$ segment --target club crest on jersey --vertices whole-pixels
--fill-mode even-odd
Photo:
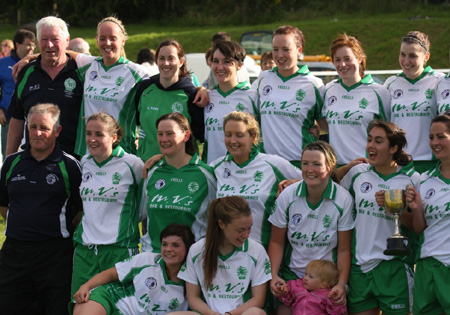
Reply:
[[[119,184],[121,179],[122,179],[122,175],[120,173],[116,172],[112,175],[112,182],[114,185],[118,185]]]
[[[444,90],[441,94],[441,95],[443,99],[447,99],[450,95],[450,90],[448,89]]]
[[[178,299],[176,298],[174,298],[170,300],[168,308],[171,310],[175,310],[175,309],[179,308],[180,304]]]
[[[156,288],[157,286],[157,281],[156,279],[152,277],[148,277],[145,281],[145,283],[146,287],[147,287],[152,290]]]
[[[362,109],[366,109],[369,104],[368,100],[364,98],[362,98],[359,102],[359,104],[358,102],[360,108]]]
[[[90,74],[90,80],[93,81],[97,80],[98,78],[98,72],[96,71],[91,71]]]
[[[175,112],[182,113],[183,111],[183,105],[182,103],[177,101],[178,102],[173,103],[171,109],[172,107],[172,111]]]
[[[432,99],[433,96],[435,91],[433,91],[435,90],[430,88],[425,91],[425,95],[427,99]]]
[[[245,110],[245,106],[243,104],[239,103],[238,105],[237,103],[235,110],[236,108],[236,112],[237,111],[243,112]]]
[[[120,76],[116,79],[115,85],[116,84],[118,86],[120,86],[124,81],[124,77]]]
[[[195,193],[197,190],[198,192],[199,186],[200,185],[196,182],[192,182],[188,184],[188,190],[193,193]]]
[[[264,87],[263,90],[263,95],[266,96],[270,94],[271,94],[271,93],[273,89],[270,85],[268,85]]]
[[[305,91],[302,89],[300,89],[296,91],[296,100],[301,101],[303,100],[306,95]]]
[[[333,96],[329,97],[327,101],[329,107],[330,106],[331,106],[335,104],[337,100],[337,97],[336,96]]]
[[[65,90],[69,92],[72,92],[76,87],[76,82],[75,80],[71,78],[67,78],[64,82]]]
[[[302,221],[302,215],[300,214],[295,214],[291,219],[291,223],[295,226],[301,225],[300,224]]]
[[[58,180],[58,178],[55,174],[51,173],[53,174],[48,174],[46,177],[47,184],[52,185]]]
[[[208,113],[212,112],[213,108],[214,108],[214,104],[213,103],[209,103],[205,108],[206,113]]]
[[[155,188],[158,190],[164,187],[166,183],[164,179],[158,179],[155,184]]]
[[[432,198],[435,194],[435,189],[432,188],[428,190],[425,195],[425,199],[428,199]]]
[[[330,225],[331,221],[331,217],[329,215],[325,215],[325,216],[322,221],[323,225],[324,228],[328,228]]]
[[[264,175],[265,174],[261,171],[256,171],[253,176],[255,182],[261,182],[262,179]]]
[[[360,187],[360,191],[363,193],[367,193],[371,191],[372,189],[372,184],[368,182],[364,182]]]
[[[88,173],[83,174],[82,179],[83,182],[87,182],[93,177],[91,173],[90,172],[86,172]]]
[[[231,175],[231,170],[227,168],[225,168],[222,176],[224,177],[222,178],[229,178]]]
[[[242,280],[246,278],[248,273],[248,272],[247,268],[246,268],[242,266],[241,266],[237,268],[237,275],[240,280]]]
[[[394,91],[393,96],[394,99],[398,99],[402,97],[403,95],[403,91],[400,89],[398,89]]]

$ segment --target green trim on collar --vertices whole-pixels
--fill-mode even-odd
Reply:
[[[434,177],[438,177],[440,179],[445,183],[448,185],[450,184],[450,179],[444,178],[442,175],[441,170],[440,172],[441,161],[439,161],[434,169],[431,171],[430,176]]]
[[[414,166],[412,160],[411,162],[404,166],[402,166],[400,170],[392,173],[388,175],[384,175],[376,171],[375,167],[371,165],[369,166],[368,170],[371,170],[375,172],[379,177],[385,181],[386,181],[400,174],[402,174],[406,175],[410,177],[415,171]]]
[[[180,282],[177,283],[169,279],[168,275],[167,274],[165,261],[162,259],[162,255],[157,261],[156,263],[160,265],[161,267],[165,283],[166,284],[168,284],[180,286],[184,286],[184,280],[180,279]]]
[[[127,61],[123,56],[120,56],[119,60],[114,64],[110,66],[106,66],[103,62],[103,57],[100,57],[96,59],[96,60],[100,62],[100,64],[105,71],[107,71],[112,68],[116,66],[121,64],[128,63],[128,59]]]
[[[227,255],[222,255],[219,251],[218,255],[219,257],[222,261],[226,261],[229,258],[236,252],[247,252],[249,247],[248,240],[247,238],[242,246],[243,247],[235,247],[232,252],[231,252]]]
[[[434,72],[430,66],[427,66],[424,70],[420,76],[414,79],[411,79],[409,78],[402,72],[396,76],[400,76],[404,78],[409,82],[412,84],[414,84],[419,81],[423,78],[429,74],[430,74]]]
[[[286,82],[292,78],[293,78],[299,75],[308,75],[310,72],[307,66],[308,65],[302,65],[297,72],[287,77],[282,76],[278,71],[278,67],[273,68],[271,71],[275,72],[280,79],[284,82]]]
[[[450,70],[445,76],[445,78],[450,78]]]
[[[341,78],[340,77],[337,81],[337,83],[340,83],[343,88],[348,92],[355,89],[361,85],[364,84],[368,85],[374,83],[374,81],[371,76],[372,75],[368,74],[357,83],[349,87],[344,84]]]
[[[233,157],[228,151],[224,159],[224,161],[233,161],[239,168],[243,168],[253,161],[255,158],[260,152],[257,146],[255,145],[253,145],[251,150],[250,155],[248,160],[241,164],[236,163]]]
[[[181,167],[180,170],[188,165],[197,165],[200,163],[200,159],[197,153],[195,153],[191,158],[188,163],[188,164]],[[158,162],[157,166],[161,166],[174,167],[166,163],[165,157],[163,154],[163,158]]]
[[[296,191],[297,196],[306,198],[307,203],[309,207],[313,210],[317,209],[325,198],[327,199],[334,200],[336,196],[336,187],[335,187],[331,178],[329,178],[329,181],[320,201],[317,204],[313,205],[307,200],[307,186],[303,179],[297,189],[297,193]]]
[[[223,92],[219,87],[219,85],[218,84],[215,88],[221,96],[225,98],[231,94],[235,91],[238,90],[246,90],[250,89],[247,84],[247,81],[242,82],[238,83],[235,87],[231,89],[227,92]]]
[[[92,155],[88,155],[87,159],[93,159],[93,160],[98,167],[101,167],[108,163],[114,156],[121,157],[125,154],[125,151],[118,145],[112,152],[110,156],[104,161],[100,163],[98,163]]]

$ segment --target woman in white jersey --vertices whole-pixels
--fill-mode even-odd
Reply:
[[[205,127],[205,140],[203,148],[203,161],[210,163],[220,157],[225,155],[227,151],[224,143],[223,122],[224,117],[233,111],[244,111],[256,115],[256,106],[257,92],[249,88],[247,82],[238,83],[237,72],[242,66],[245,58],[245,50],[236,42],[219,40],[215,42],[213,48],[213,58],[211,68],[219,83],[215,88],[209,91],[210,104],[204,109]]]
[[[365,156],[365,146],[368,125],[374,119],[380,119],[385,120],[390,117],[390,96],[388,90],[380,84],[374,82],[370,74],[365,76],[366,56],[360,43],[355,37],[341,34],[331,43],[331,56],[339,78],[326,85],[320,125],[329,135],[329,142],[335,150],[337,158],[338,167],[349,163],[359,157]]]
[[[300,279],[304,276],[307,263],[315,259],[322,259],[335,260],[340,270],[339,283],[332,288],[329,296],[338,304],[345,304],[347,283],[349,275],[351,260],[351,239],[354,223],[351,213],[353,206],[353,200],[349,192],[334,182],[331,177],[335,177],[336,157],[331,146],[327,142],[320,141],[306,145],[302,153],[302,167],[303,181],[291,185],[284,190],[277,199],[273,214],[269,217],[269,221],[272,225],[271,237],[268,251],[272,267],[272,279],[269,287],[276,297],[285,294],[282,289],[288,280]],[[287,306],[280,305],[278,314],[288,314]]]
[[[419,260],[416,266],[413,307],[413,314],[450,314],[450,235],[449,231],[450,223],[449,199],[448,194],[450,190],[450,118],[448,114],[437,116],[433,119],[429,133],[429,144],[434,155],[439,161],[434,169],[422,174],[419,194],[412,188],[408,190],[407,201],[411,201],[409,205],[413,212],[413,228],[421,237],[419,252]]]
[[[225,140],[225,145],[228,151],[226,155],[212,162],[217,180],[217,197],[235,195],[245,198],[251,206],[253,218],[253,226],[250,238],[262,244],[267,249],[270,237],[270,224],[267,220],[272,211],[280,182],[285,179],[301,178],[301,171],[279,156],[260,153],[258,149],[259,139],[259,127],[255,118],[249,113],[233,111],[225,118],[223,124]]]
[[[355,204],[354,210],[355,226],[353,237],[353,261],[352,270],[349,281],[349,292],[347,306],[350,314],[359,314],[370,315],[380,314],[380,310],[385,314],[397,314],[402,315],[410,313],[414,272],[405,257],[397,256],[388,256],[383,253],[386,248],[386,239],[394,234],[395,227],[392,215],[387,212],[384,207],[379,206],[379,201],[385,199],[383,190],[394,189],[405,189],[409,185],[419,187],[419,174],[415,171],[409,155],[404,151],[407,142],[405,132],[393,123],[380,121],[374,121],[369,125],[366,149],[369,161],[368,165],[364,163],[353,167],[343,178],[340,184],[354,196]],[[400,219],[404,226],[401,232],[409,237],[410,243],[415,238],[411,233],[407,233],[406,227],[412,228],[412,214],[405,210]]]
[[[164,227],[175,222],[191,226],[197,241],[206,234],[207,208],[211,200],[215,199],[216,191],[216,181],[212,168],[201,161],[196,151],[194,141],[188,121],[182,114],[175,112],[161,116],[156,122],[157,138],[163,157],[148,173],[143,185],[140,210],[142,218],[146,218],[147,233],[141,239],[142,251],[160,252],[161,248],[159,234]]]
[[[249,205],[243,198],[235,196],[214,199],[208,211],[208,225],[206,237],[194,244],[189,251],[185,266],[180,271],[178,276],[186,282],[187,299],[191,310],[190,314],[248,314],[261,315],[267,314],[262,310],[264,305],[267,283],[270,279],[270,263],[266,252],[262,246],[249,237],[252,226],[252,215]]]
[[[424,172],[434,167],[435,163],[433,160],[432,153],[428,145],[428,131],[431,121],[436,115],[438,111],[435,90],[436,84],[443,74],[434,72],[430,66],[425,66],[430,57],[430,42],[427,35],[418,31],[412,31],[402,38],[399,57],[399,62],[403,72],[395,76],[389,77],[384,84],[388,89],[391,95],[391,116],[389,120],[397,125],[406,132],[408,143],[408,149],[413,158],[414,166],[419,173]]]
[[[96,315],[118,314],[127,315],[140,315],[148,314],[163,315],[170,311],[187,310],[188,305],[185,295],[184,281],[178,278],[178,273],[186,259],[190,247],[195,241],[194,235],[188,226],[177,224],[171,224],[162,231],[160,237],[162,247],[161,254],[147,253],[140,253],[132,258],[118,263],[113,267],[96,275],[80,287],[74,296],[75,306],[73,310],[73,315],[81,315],[85,314]],[[69,310],[72,314],[73,302],[69,306]]]
[[[440,79],[436,86],[436,94],[438,110],[438,113],[441,114],[445,113],[450,110],[450,70],[444,77]]]
[[[300,168],[301,152],[305,145],[316,140],[314,136],[308,130],[313,127],[315,119],[319,118],[324,88],[322,80],[310,74],[306,64],[300,68],[296,65],[304,46],[304,35],[298,28],[287,25],[278,28],[274,33],[272,41],[273,47],[273,58],[277,66],[273,69],[262,73],[258,81],[259,110],[263,140],[264,153],[279,155]]]
[[[111,115],[104,113],[97,113],[88,118],[86,126],[86,140],[90,154],[83,157],[81,161],[82,173],[82,182],[80,186],[80,193],[83,204],[83,216],[74,233],[75,250],[72,283],[72,294],[76,292],[80,286],[96,274],[114,266],[118,262],[138,253],[139,236],[138,221],[139,212],[138,195],[138,189],[141,181],[143,164],[141,160],[135,156],[127,153],[118,145],[122,135],[121,128]]]

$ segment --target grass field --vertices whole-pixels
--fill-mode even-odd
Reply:
[[[371,16],[359,15],[344,15],[332,17],[299,20],[294,18],[275,23],[247,26],[210,26],[200,27],[156,25],[152,22],[126,25],[129,37],[125,47],[128,59],[135,61],[137,53],[142,47],[156,48],[161,41],[167,38],[174,38],[182,44],[186,53],[195,52],[204,52],[211,45],[210,40],[212,35],[219,30],[229,32],[234,40],[238,41],[243,32],[254,30],[274,30],[280,25],[289,24],[297,26],[304,32],[305,39],[304,54],[329,54],[329,45],[338,33],[346,32],[357,37],[362,43],[367,56],[367,68],[372,70],[385,69],[398,69],[398,53],[401,39],[409,30],[419,30],[428,34],[431,42],[431,57],[429,63],[433,68],[450,68],[449,56],[450,42],[446,34],[450,34],[450,6],[440,6],[428,6],[424,9],[405,12]],[[83,37],[91,44],[91,52],[95,55],[99,54],[95,41],[95,28],[70,28],[71,37]],[[0,26],[0,38],[11,38],[16,27],[12,26]]]

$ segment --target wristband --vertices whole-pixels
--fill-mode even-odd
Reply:
[[[349,290],[349,288],[347,284],[341,281],[339,281],[338,284],[340,284],[344,286],[345,288],[346,293],[348,294]]]

